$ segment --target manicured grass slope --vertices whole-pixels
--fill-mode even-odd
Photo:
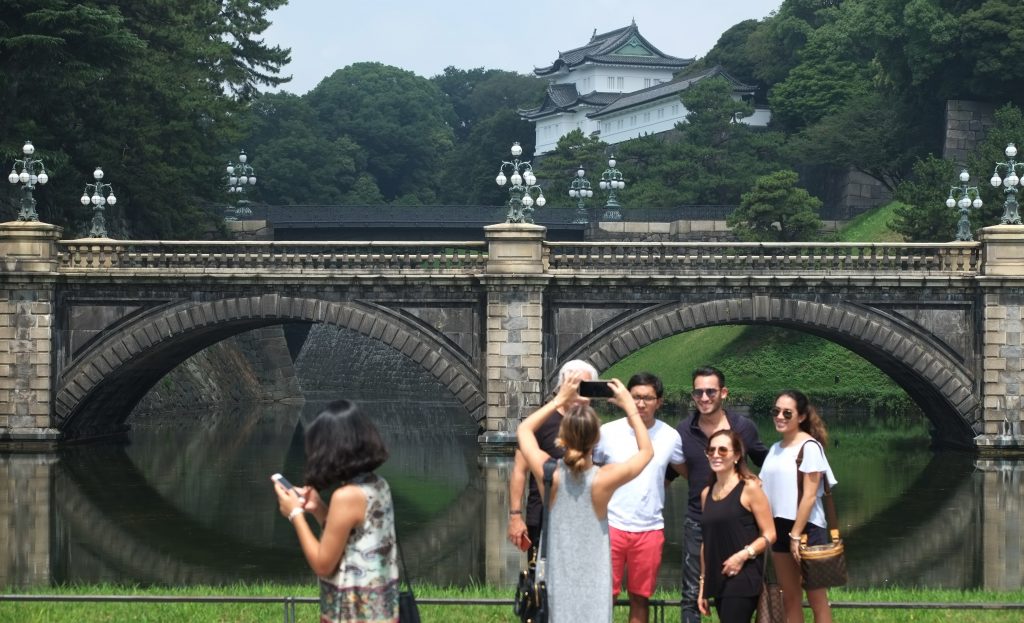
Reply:
[[[830,341],[805,333],[773,327],[727,325],[693,331],[658,341],[619,362],[603,375],[625,380],[636,371],[649,370],[663,377],[670,400],[686,402],[685,394],[691,386],[691,372],[701,365],[714,365],[724,371],[733,400],[763,406],[767,396],[785,388],[796,388],[806,392],[817,401],[839,400],[844,402],[874,405],[883,404],[897,411],[906,410],[910,403],[904,392],[884,374],[861,357]],[[902,237],[888,228],[898,203],[894,202],[862,214],[851,221],[836,235],[839,241],[901,241]]]

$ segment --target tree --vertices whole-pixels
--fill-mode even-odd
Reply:
[[[972,215],[972,222],[976,228],[998,224],[1003,213],[1006,194],[1003,188],[993,188],[989,182],[997,162],[1006,162],[1005,147],[1012,142],[1024,153],[1024,108],[1008,104],[995,111],[993,124],[987,132],[984,140],[974,151],[968,159],[967,167],[971,175],[971,184],[979,186],[984,204],[977,214]],[[1024,195],[1018,192],[1018,201],[1024,204]],[[1003,167],[999,173],[1005,179],[1007,172]],[[1018,162],[1024,161],[1020,152],[1016,158]]]
[[[264,45],[256,38],[266,27],[265,13],[283,4],[284,0],[220,1],[125,0],[100,3],[76,3],[63,0],[41,0],[6,12],[0,34],[0,131],[4,153],[20,151],[20,141],[31,137],[53,174],[45,192],[39,193],[40,211],[48,221],[68,227],[67,235],[81,234],[90,214],[75,201],[97,164],[101,164],[119,199],[118,208],[128,219],[135,235],[182,238],[206,233],[219,222],[219,215],[203,207],[220,199],[223,156],[237,139],[239,114],[260,85],[281,83],[274,74],[288,59],[288,51]]]
[[[727,218],[727,223],[741,240],[760,241],[779,241],[786,242],[812,240],[817,238],[822,224],[818,215],[822,202],[797,186],[798,176],[794,171],[782,170],[757,178],[752,190],[742,196],[740,206]]]
[[[318,122],[316,114],[304,98],[288,93],[263,95],[253,102],[246,115],[247,133],[241,143],[252,156],[259,175],[258,197],[268,204],[286,205],[346,203],[351,193],[364,200],[359,203],[381,203],[380,193],[372,179],[367,174],[367,154],[351,139],[344,134],[332,140],[317,132]]]
[[[580,166],[584,167],[596,197],[601,173],[607,168],[608,153],[608,145],[597,138],[585,137],[581,129],[575,129],[558,140],[555,151],[546,154],[535,169],[535,173],[547,192],[546,196],[549,207],[576,207],[576,201],[568,196],[569,185]]]
[[[952,240],[955,236],[958,211],[944,206],[950,188],[958,179],[952,162],[929,155],[915,162],[910,178],[902,182],[897,188],[895,197],[901,204],[895,208],[895,218],[889,227],[911,242],[944,242]]]
[[[436,84],[411,72],[379,63],[356,63],[335,72],[324,80],[305,97],[317,114],[321,133],[331,142],[346,134],[367,153],[367,171],[375,180],[385,200],[390,201],[402,196],[415,195],[422,204],[436,203],[440,183],[439,164],[444,162],[453,146],[454,135],[449,123],[453,116],[452,108]]]

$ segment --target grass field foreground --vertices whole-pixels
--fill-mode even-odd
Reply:
[[[181,603],[74,603],[62,602],[40,603],[0,602],[0,622],[57,623],[143,621],[150,623],[177,623],[278,622],[282,620],[283,605],[277,603],[255,604]],[[47,588],[17,592],[21,594],[66,595],[96,595],[276,597],[287,596],[309,598],[316,596],[316,587],[311,581],[309,585],[238,585],[222,587],[138,588],[98,585],[69,588]],[[888,588],[875,590],[832,590],[831,599],[836,603],[872,602],[891,603],[939,603],[1024,604],[1024,589],[1010,592]],[[843,623],[902,622],[940,623],[967,620],[985,623],[1017,623],[1024,618],[1024,610],[837,608],[834,619]],[[421,605],[420,612],[425,622],[467,623],[511,622],[516,620],[509,605]],[[483,586],[446,588],[422,585],[416,588],[418,598],[475,599],[511,599],[512,589]],[[302,603],[296,606],[296,621],[317,621],[319,605]],[[665,621],[679,622],[678,608],[668,607]],[[669,601],[678,599],[678,594],[661,591],[654,598]],[[627,608],[616,607],[615,622],[626,621]],[[805,611],[806,619],[810,620],[810,611]]]

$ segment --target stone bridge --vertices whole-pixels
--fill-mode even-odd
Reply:
[[[541,402],[563,361],[585,357],[602,370],[655,340],[697,328],[727,324],[775,325],[808,332],[841,344],[878,366],[908,392],[931,420],[936,445],[1022,450],[1020,382],[1024,299],[1024,226],[999,226],[983,229],[980,242],[933,244],[889,243],[601,243],[546,241],[543,226],[501,224],[485,227],[486,242],[243,242],[60,240],[61,229],[45,223],[0,223],[0,437],[10,444],[83,439],[120,432],[131,407],[170,369],[211,343],[253,328],[282,323],[324,323],[359,332],[404,354],[445,385],[479,422],[483,444],[508,443],[518,420]]]

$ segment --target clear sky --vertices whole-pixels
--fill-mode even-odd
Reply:
[[[374,61],[406,69],[428,78],[441,73],[449,65],[465,70],[480,67],[530,73],[534,67],[548,66],[560,52],[586,44],[596,28],[598,34],[626,26],[634,18],[642,34],[665,54],[685,58],[704,56],[725,30],[744,19],[761,19],[779,7],[782,0],[566,0],[523,2],[443,0],[290,0],[288,5],[269,14],[273,24],[265,33],[265,42],[292,48],[292,62],[281,72],[294,78],[281,89],[302,95],[338,69],[357,62]]]

